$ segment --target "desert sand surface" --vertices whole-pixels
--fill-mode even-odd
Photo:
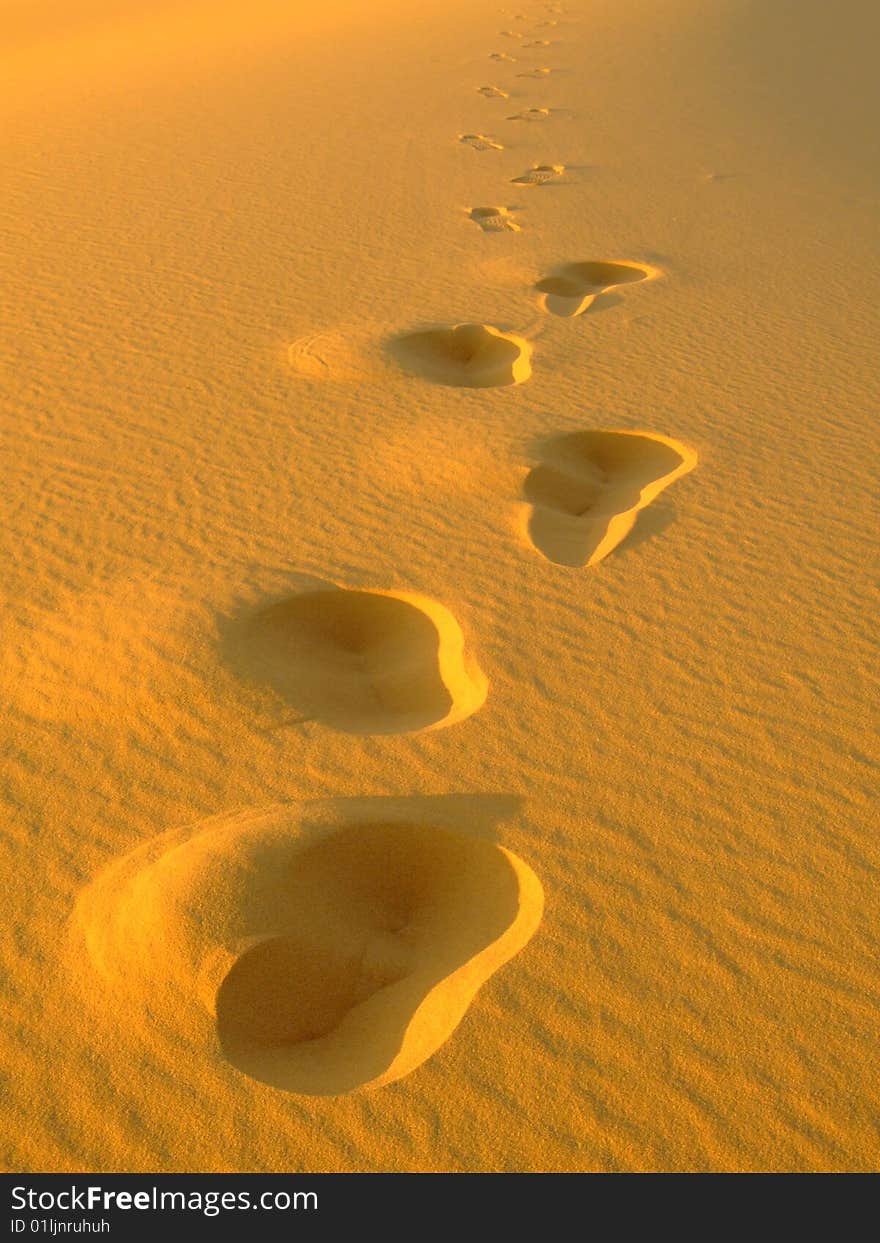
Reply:
[[[878,6],[871,0],[520,0],[516,3],[191,0],[0,1],[2,44],[2,609],[2,1166],[15,1171],[833,1171],[877,1168],[880,1112],[876,696],[878,235]]]

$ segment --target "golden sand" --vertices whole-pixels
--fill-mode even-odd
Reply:
[[[3,621],[2,875],[6,889],[0,1017],[4,1167],[15,1170],[865,1170],[877,1167],[880,1094],[876,795],[877,335],[877,6],[868,0],[526,2],[516,13],[468,2],[239,0],[3,0],[2,107]]]

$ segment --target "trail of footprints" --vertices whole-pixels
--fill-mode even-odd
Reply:
[[[542,885],[526,863],[499,845],[468,831],[467,817],[441,815],[418,800],[368,799],[278,806],[211,821],[157,838],[101,873],[80,896],[74,920],[96,972],[137,1010],[168,1015],[168,1041],[212,1048],[238,1071],[284,1092],[330,1097],[392,1082],[414,1071],[451,1036],[481,986],[529,941],[542,919]],[[419,594],[327,583],[262,605],[231,623],[222,652],[233,672],[267,699],[283,725],[324,728],[354,736],[408,735],[457,725],[482,708],[489,686],[454,616],[442,603]],[[569,432],[546,439],[524,481],[520,498],[528,543],[547,561],[563,568],[596,567],[624,541],[644,508],[697,464],[695,452],[677,440],[655,432],[603,428]],[[466,389],[518,386],[531,377],[532,346],[525,337],[487,324],[465,323],[400,333],[388,346],[402,370],[429,383]],[[648,263],[605,259],[570,262],[540,277],[534,288],[542,310],[554,317],[577,319],[612,290],[625,290],[662,275]],[[480,205],[466,214],[485,233],[519,233],[513,208]],[[546,162],[508,179],[518,187],[539,188],[565,177],[565,164]],[[502,152],[505,146],[491,134],[459,134],[459,142],[479,152]],[[551,42],[513,29],[499,32],[525,49],[545,49]],[[551,120],[553,110],[540,104],[515,112],[507,122]],[[518,70],[516,78],[547,79],[550,65]],[[508,99],[504,87],[486,85],[476,88],[487,100]],[[493,50],[490,60],[514,65],[516,57]]]

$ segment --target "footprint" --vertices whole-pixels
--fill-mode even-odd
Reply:
[[[565,171],[565,165],[537,165],[523,175],[512,179],[513,184],[528,186],[538,186],[543,185],[560,177]]]
[[[463,324],[457,326],[404,334],[391,341],[392,350],[405,370],[438,383],[452,386],[477,388],[512,385],[524,382],[531,374],[531,345],[523,338],[488,325],[476,324]]]
[[[524,48],[542,48],[551,46],[551,41],[546,39],[537,39],[524,44]]]
[[[528,122],[539,122],[547,120],[551,115],[550,109],[534,107],[508,117],[507,120],[514,121],[520,120]]]
[[[523,32],[508,30],[503,30],[499,32],[500,36],[516,39],[520,39],[524,37]]]
[[[463,134],[458,136],[460,142],[473,148],[478,151],[491,150],[504,150],[503,145],[495,141],[490,137],[480,134]]]
[[[516,59],[508,54],[503,52],[498,52],[496,51],[489,54],[489,58],[498,61],[503,62],[516,63]]]
[[[520,78],[543,78],[547,76],[552,72],[548,67],[536,67],[527,71],[520,72],[516,76]]]
[[[521,226],[513,219],[508,208],[502,206],[473,208],[468,214],[470,219],[474,221],[486,232],[516,232],[521,231]]]
[[[660,270],[649,265],[624,262],[599,262],[569,263],[554,275],[540,280],[535,287],[543,296],[543,306],[550,313],[564,317],[573,317],[581,314],[589,307],[597,296],[619,286],[656,278],[661,274]]]
[[[492,85],[485,85],[477,88],[477,92],[487,98],[498,98],[505,99],[510,98],[508,94],[496,86]]]
[[[92,987],[93,1003],[169,1051],[200,1048],[261,1083],[292,1093],[333,1096],[393,1082],[412,1072],[449,1039],[486,981],[526,945],[541,921],[543,898],[540,881],[523,861],[493,841],[417,816],[435,801],[369,799],[282,805],[213,820],[154,839],[100,874],[79,898],[75,915],[75,952],[86,955],[102,987]]]
[[[638,514],[674,481],[693,469],[697,462],[696,453],[677,441],[655,433],[619,431],[588,431],[559,436],[544,446],[544,460],[527,475],[522,494],[532,507],[527,529],[532,543],[546,558],[556,564],[573,567],[595,566],[617,547],[634,526]]]
[[[334,730],[359,735],[408,733],[447,726],[466,718],[482,706],[487,694],[487,681],[476,663],[464,651],[464,637],[454,617],[441,603],[410,593],[328,587],[295,595],[265,607],[230,628],[226,644],[229,661],[245,678],[269,686],[301,715],[299,719],[315,720]]]

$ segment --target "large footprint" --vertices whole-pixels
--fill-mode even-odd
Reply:
[[[214,820],[154,839],[101,874],[80,897],[76,908],[74,953],[84,943],[88,960],[106,986],[114,1020],[155,1043],[158,1034],[171,1052],[192,1047],[222,1056],[236,1069],[277,1089],[311,1095],[337,1095],[402,1079],[431,1056],[454,1032],[481,986],[528,942],[541,921],[543,899],[540,881],[523,861],[495,843],[412,815],[412,800],[372,799],[278,806]],[[91,989],[95,1003],[107,1009],[100,989]]]
[[[477,388],[513,385],[524,382],[531,374],[531,346],[524,338],[484,324],[462,324],[450,327],[403,334],[390,341],[391,352],[408,372],[444,385]]]
[[[558,316],[573,317],[582,314],[599,295],[619,286],[656,278],[661,274],[659,269],[643,263],[595,261],[568,264],[555,273],[537,282],[535,287],[542,296],[542,304],[547,311]]]
[[[342,732],[365,735],[415,732],[452,725],[473,713],[485,702],[488,683],[476,663],[465,653],[463,635],[453,615],[442,604],[423,596],[405,592],[353,590],[330,587],[294,595],[263,608],[233,626],[227,644],[229,658],[244,676],[271,687],[279,697],[296,709],[300,720],[314,720]]]
[[[674,481],[693,469],[698,460],[695,452],[676,440],[654,433],[622,431],[585,431],[556,437],[544,446],[544,460],[529,473],[524,484],[524,498],[531,506],[527,529],[533,545],[551,562],[570,567],[595,566],[617,547],[634,526],[638,514]]]

